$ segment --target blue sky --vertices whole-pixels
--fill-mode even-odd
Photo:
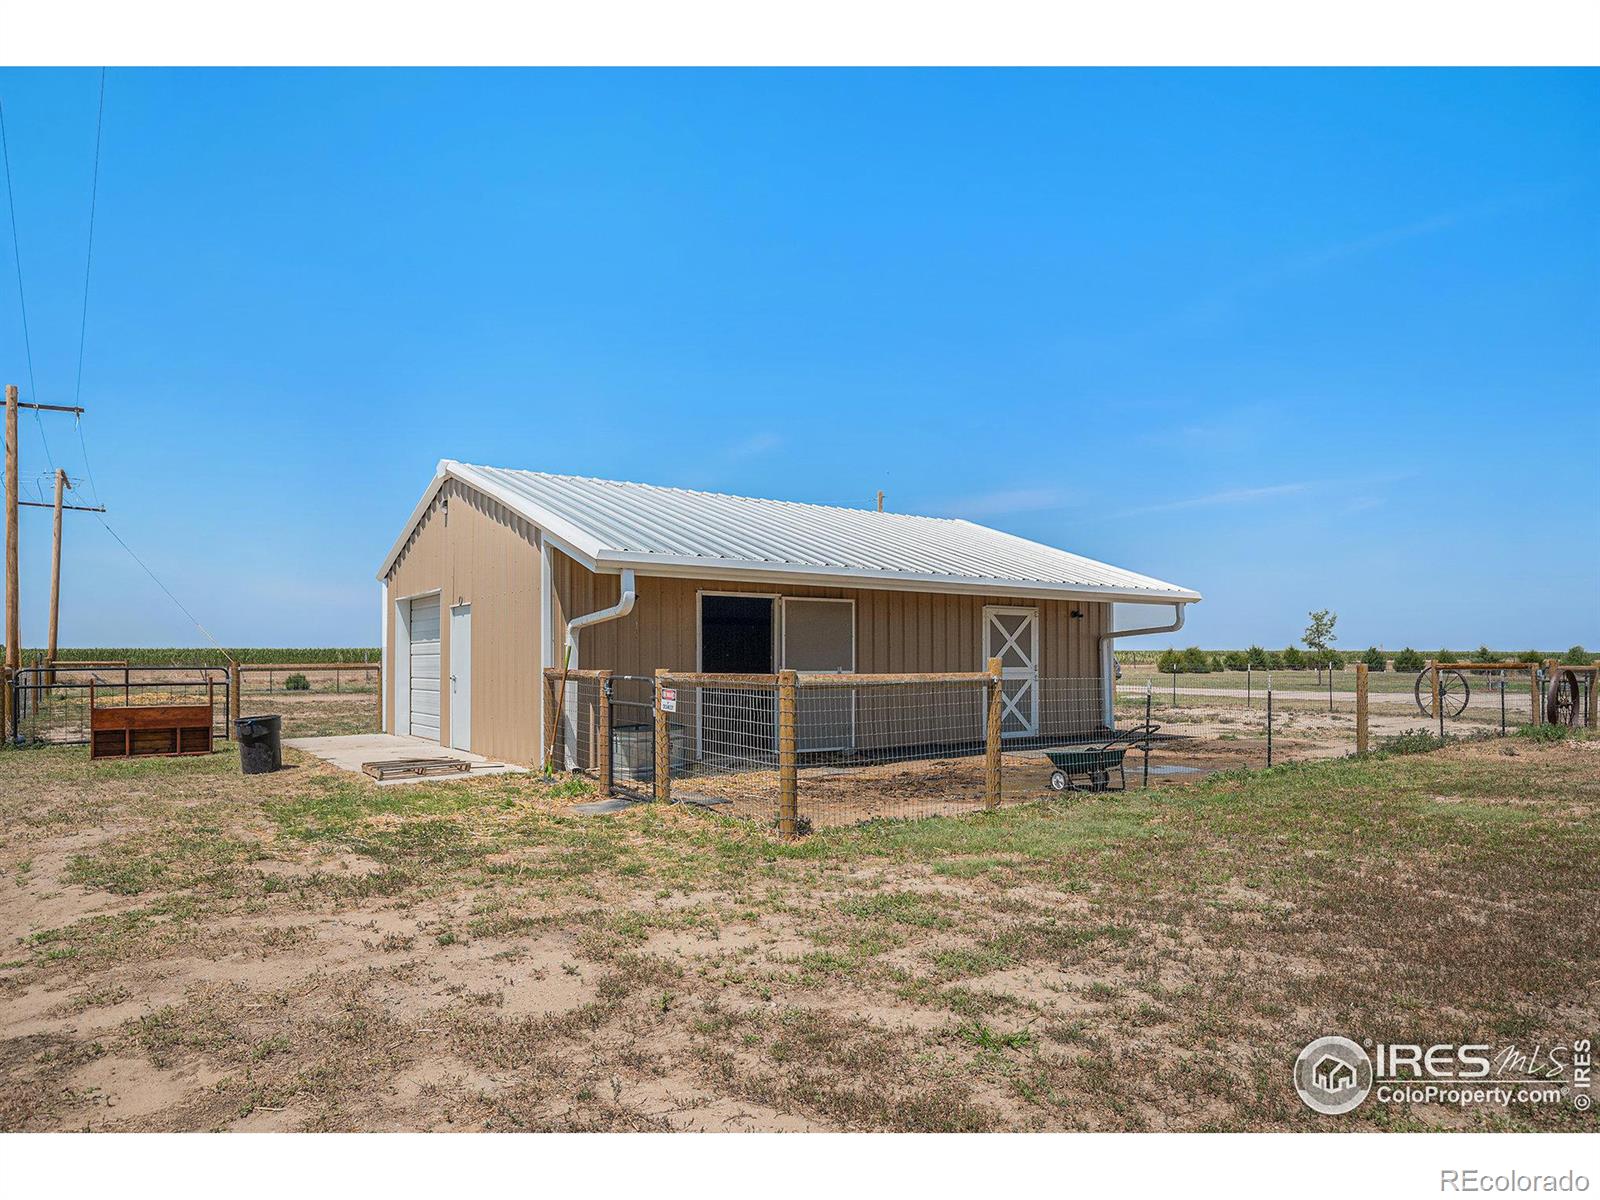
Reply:
[[[109,73],[82,395],[89,460],[112,525],[225,644],[370,644],[377,637],[377,564],[441,457],[865,507],[880,486],[898,511],[961,515],[1204,591],[1181,642],[1284,645],[1316,607],[1339,611],[1341,645],[1600,645],[1600,510],[1594,487],[1600,392],[1600,74],[1577,71],[424,71],[113,71]],[[98,72],[10,71],[1,73],[38,400],[70,404],[76,371]],[[67,530],[62,641],[68,645],[199,644],[200,634],[87,513]],[[42,644],[48,588],[48,513],[23,510],[24,641]],[[9,239],[0,237],[0,375],[29,388]],[[43,418],[51,453],[77,479],[84,464],[70,417]],[[24,416],[24,482],[49,470],[38,424]]]

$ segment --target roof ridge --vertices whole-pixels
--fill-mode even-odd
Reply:
[[[731,492],[721,492],[650,483],[634,480],[622,480],[566,473],[490,466],[457,461],[455,465],[481,471],[495,471],[516,475],[528,475],[552,479],[577,481],[611,486],[632,487],[691,496],[748,501],[755,503],[776,504],[905,520],[916,520],[952,523],[975,524],[962,518],[887,511],[805,501],[745,495]]]

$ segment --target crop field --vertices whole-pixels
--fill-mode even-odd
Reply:
[[[1551,1044],[1600,1027],[1594,964],[1600,960],[1600,740],[1581,734],[1549,742],[1522,736],[1453,744],[1433,753],[1316,761],[1113,795],[1073,795],[968,815],[828,828],[788,845],[756,825],[685,805],[582,817],[573,806],[593,797],[583,779],[524,775],[387,788],[290,751],[286,771],[244,778],[234,756],[89,764],[81,747],[0,751],[0,1124],[6,1130],[670,1130],[1594,1129],[1571,1105],[1464,1107],[1369,1103],[1343,1118],[1314,1115],[1292,1091],[1289,1068],[1302,1045],[1330,1032],[1392,1040]]]

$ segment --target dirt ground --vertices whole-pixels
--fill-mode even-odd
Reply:
[[[1596,1031],[1600,932],[1600,741],[1539,745],[1517,738],[1414,756],[1316,763],[1113,796],[1076,796],[959,817],[830,829],[787,846],[755,824],[688,807],[575,817],[587,785],[514,776],[386,789],[291,752],[287,771],[243,778],[231,756],[89,765],[80,748],[0,753],[0,1129],[452,1130],[471,1129],[806,1130],[1520,1128],[1593,1129],[1569,1108],[1365,1108],[1346,1118],[1316,1117],[1288,1086],[1294,1053],[1315,1035],[1550,1042]]]
[[[801,766],[798,775],[798,810],[803,825],[813,829],[877,820],[953,816],[982,809],[985,795],[984,761],[980,753],[963,756],[868,764]],[[1152,719],[1167,740],[1155,743],[1146,777],[1144,755],[1130,752],[1112,783],[1131,789],[1185,787],[1220,771],[1261,768],[1267,766],[1265,711],[1231,703],[1213,704],[1192,701],[1184,707],[1154,710]],[[1353,754],[1357,743],[1354,712],[1330,712],[1310,705],[1279,708],[1274,715],[1273,760],[1275,764],[1332,759]],[[776,767],[753,770],[704,770],[674,783],[674,796],[713,806],[725,814],[768,824],[774,820],[779,795]],[[1052,766],[1042,750],[1006,753],[1002,761],[1002,795],[1004,804],[1029,803],[1052,797]],[[1414,714],[1374,711],[1368,717],[1371,745],[1422,726]],[[1143,721],[1143,705],[1119,706],[1119,727],[1126,728]]]

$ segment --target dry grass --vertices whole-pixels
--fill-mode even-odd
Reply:
[[[81,748],[0,754],[0,1127],[8,1129],[1040,1129],[1593,1128],[1569,1109],[1455,1110],[1366,1106],[1347,1118],[1318,1118],[1298,1102],[1287,1079],[1295,1052],[1313,1036],[1537,1042],[1594,1034],[1600,938],[1600,741],[1536,745],[1515,739],[1417,755],[1214,775],[1191,786],[1018,805],[990,813],[826,830],[788,847],[754,824],[683,807],[581,819],[570,812],[586,785],[513,776],[386,789],[298,756],[277,776],[242,778],[230,756],[89,765]]]

